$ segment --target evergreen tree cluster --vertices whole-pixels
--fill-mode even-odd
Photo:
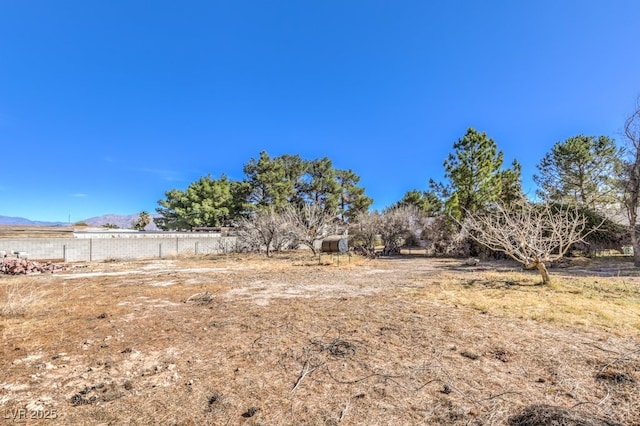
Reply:
[[[322,211],[345,222],[368,210],[373,200],[365,194],[365,189],[359,186],[360,177],[351,170],[336,169],[329,158],[306,160],[297,155],[287,154],[272,158],[263,150],[257,159],[252,158],[242,167],[246,178],[240,181],[231,180],[224,174],[219,178],[214,180],[209,174],[190,184],[186,190],[173,189],[164,193],[166,198],[158,201],[160,207],[155,210],[162,216],[154,221],[163,230],[188,230],[198,227],[217,227],[233,223],[254,213],[268,209],[281,211],[289,207],[301,209],[308,205],[320,206]]]

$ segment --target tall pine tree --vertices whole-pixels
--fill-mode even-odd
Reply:
[[[537,166],[538,174],[534,175],[534,181],[538,186],[537,195],[546,201],[578,205],[592,209],[596,209],[619,199],[616,180],[621,170],[620,152],[613,139],[603,136],[598,137],[578,135],[561,142],[557,142],[553,147],[550,152],[546,154]]]
[[[459,220],[463,219],[467,213],[474,213],[479,211],[492,201],[510,201],[521,196],[520,169],[519,163],[514,160],[511,169],[502,170],[503,160],[503,152],[499,151],[495,142],[485,133],[481,133],[470,127],[464,136],[453,145],[454,152],[450,154],[444,162],[445,174],[448,183],[440,183],[430,180],[430,189],[444,200],[445,210],[455,218]]]

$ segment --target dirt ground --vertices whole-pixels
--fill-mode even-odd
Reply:
[[[0,276],[0,421],[19,424],[116,425],[360,425],[442,424],[447,425],[526,425],[522,411],[535,406],[551,406],[591,422],[562,424],[611,424],[640,425],[640,277],[629,261],[583,261],[564,269],[553,269],[554,286],[540,287],[537,275],[508,262],[464,266],[461,260],[409,256],[373,260],[323,257],[322,263],[303,252],[270,258],[234,255],[71,265],[65,272],[24,277]]]

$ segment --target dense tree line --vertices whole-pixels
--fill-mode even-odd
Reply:
[[[619,246],[628,236],[635,249],[636,261],[640,267],[640,237],[635,233],[640,197],[640,103],[625,124],[626,148],[618,147],[613,139],[603,136],[578,135],[556,143],[538,163],[534,181],[537,185],[536,200],[529,200],[521,188],[521,165],[515,160],[505,168],[503,153],[488,135],[471,128],[453,144],[453,150],[443,162],[445,182],[429,179],[427,190],[410,190],[396,203],[382,211],[368,211],[372,201],[359,184],[359,176],[351,170],[336,169],[329,158],[306,160],[297,155],[287,154],[272,158],[264,151],[243,166],[245,179],[236,182],[223,175],[217,180],[208,175],[189,185],[188,189],[167,191],[157,210],[161,217],[155,221],[161,229],[189,229],[202,226],[238,225],[248,249],[277,249],[305,245],[314,250],[317,242],[332,232],[349,232],[352,246],[371,254],[382,244],[384,252],[392,252],[407,244],[419,244],[434,253],[464,255],[477,254],[483,244],[493,252],[513,253],[513,249],[500,249],[495,240],[478,238],[478,232],[497,234],[500,224],[524,222],[524,218],[535,217],[527,223],[545,222],[531,232],[565,226],[563,233],[570,236],[570,246],[583,242],[583,247]],[[613,205],[624,208],[629,220],[628,231],[604,216]],[[568,245],[563,241],[561,248],[545,241],[546,258],[565,254]],[[525,256],[519,262],[534,262],[541,271],[542,256],[535,261]],[[504,245],[512,244],[514,232],[508,233]],[[543,231],[543,237],[552,231]]]
[[[580,135],[556,143],[537,165],[538,172],[533,179],[538,185],[537,200],[528,200],[521,188],[521,166],[515,159],[508,168],[503,167],[503,155],[492,138],[471,128],[453,146],[453,152],[444,160],[445,182],[429,181],[429,190],[410,190],[390,208],[361,217],[352,232],[354,241],[366,253],[372,251],[376,245],[384,245],[384,251],[393,250],[401,244],[418,240],[424,248],[435,254],[472,255],[494,255],[502,253],[527,266],[535,265],[546,283],[549,279],[544,264],[562,257],[571,248],[588,252],[604,248],[620,248],[625,241],[624,227],[606,217],[605,212],[610,213],[612,206],[620,206],[625,192],[621,173],[625,170],[632,174],[635,169],[624,162],[624,153],[611,138]],[[395,232],[388,232],[390,223]],[[524,240],[517,235],[529,235]],[[411,211],[403,210],[407,207],[414,207]],[[379,240],[371,239],[374,234]]]
[[[287,154],[272,158],[263,150],[257,159],[252,158],[242,167],[246,178],[240,181],[231,180],[224,174],[217,180],[208,175],[190,184],[186,190],[173,189],[165,193],[165,199],[159,200],[160,207],[156,209],[160,216],[155,222],[163,230],[190,230],[196,227],[216,227],[237,223],[260,212],[268,210],[279,212],[291,207],[302,211],[308,205],[319,206],[323,213],[345,222],[368,210],[373,200],[365,194],[365,189],[359,186],[359,176],[351,170],[335,169],[329,157],[304,161],[299,155]]]

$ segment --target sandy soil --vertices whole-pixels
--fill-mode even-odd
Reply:
[[[640,279],[627,262],[577,265],[553,272],[564,284],[548,290],[535,285],[536,275],[507,262],[464,267],[461,261],[418,257],[370,260],[357,258],[324,264],[301,254],[268,259],[248,256],[230,256],[75,265],[64,273],[26,277],[0,277],[0,306],[6,306],[0,321],[0,415],[8,422],[35,424],[309,424],[313,425],[400,424],[510,424],[524,408],[541,403],[621,424],[640,424]],[[594,299],[605,311],[593,316],[572,301],[583,304]],[[517,303],[533,295],[541,304]],[[596,277],[600,281],[583,283],[581,277]],[[23,307],[14,300],[22,296]]]

